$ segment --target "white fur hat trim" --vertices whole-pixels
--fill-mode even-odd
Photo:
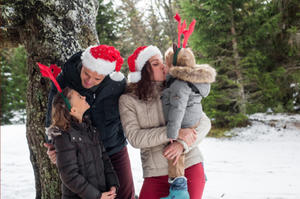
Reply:
[[[118,72],[114,72],[109,75],[112,80],[117,81],[121,81],[126,77],[122,74],[124,73]]]
[[[135,83],[141,80],[141,71],[136,71],[138,72],[132,72],[128,74],[128,82],[133,83]]]
[[[162,54],[160,50],[155,46],[150,45],[139,53],[137,59],[135,60],[136,68],[137,71],[141,71],[144,65],[151,57],[155,55],[159,55],[162,59]]]
[[[83,66],[93,71],[95,71],[99,74],[107,75],[111,73],[115,70],[116,65],[116,61],[112,62],[102,59],[98,58],[94,58],[90,52],[90,49],[96,46],[91,46],[88,48],[82,53],[81,58]]]

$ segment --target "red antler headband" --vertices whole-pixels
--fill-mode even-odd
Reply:
[[[176,15],[174,17],[175,19],[178,23],[177,27],[178,29],[178,43],[176,52],[174,52],[173,63],[174,66],[176,66],[177,61],[177,57],[179,52],[181,48],[181,43],[180,41],[182,33],[184,35],[184,39],[183,43],[182,48],[185,48],[187,44],[189,38],[192,33],[193,33],[196,21],[194,18],[193,20],[189,26],[189,29],[187,30],[185,30],[186,26],[186,22],[185,19],[181,25],[181,18],[179,14],[177,12]]]
[[[61,69],[57,66],[54,64],[50,65],[50,67],[48,67],[40,63],[37,63],[40,69],[42,76],[47,77],[52,80],[52,81],[56,87],[58,91],[64,100],[64,101],[66,104],[69,111],[71,110],[71,106],[69,100],[63,95],[62,90],[60,86],[56,80],[57,75],[61,72]],[[52,71],[53,69],[53,73]]]

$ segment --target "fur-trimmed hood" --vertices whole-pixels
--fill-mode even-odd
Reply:
[[[180,66],[172,66],[169,72],[172,76],[181,80],[193,83],[213,83],[215,80],[216,75],[216,71],[214,68],[207,64],[203,64],[197,65],[197,63],[194,67]]]

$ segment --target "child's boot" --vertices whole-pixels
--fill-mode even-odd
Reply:
[[[170,183],[170,187],[169,192],[170,190],[169,196],[161,198],[162,199],[190,199],[190,198],[187,187],[187,179],[183,176],[179,176],[181,177],[177,177],[173,180],[170,180],[169,183]]]

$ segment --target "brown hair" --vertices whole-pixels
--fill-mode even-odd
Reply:
[[[56,126],[64,131],[68,130],[70,126],[71,121],[75,120],[74,119],[74,117],[70,115],[70,113],[66,104],[60,93],[57,93],[54,98],[52,102],[52,125],[50,126]],[[65,97],[66,97],[70,102],[72,89],[65,87],[62,92]]]
[[[196,64],[194,55],[191,49],[189,48],[182,48],[179,52],[177,56],[177,59],[176,66],[180,66],[181,67],[185,66],[190,67],[194,67]],[[173,66],[173,59],[174,53],[177,49],[177,48],[176,44],[175,47],[173,44],[173,48],[170,47],[165,53],[165,58],[166,62],[170,68]]]
[[[132,93],[137,96],[140,100],[142,100],[146,101],[155,97],[155,93],[154,91],[155,89],[153,85],[153,73],[150,62],[148,60],[143,67],[141,71],[141,80],[136,83],[129,83],[129,85],[127,87],[126,93]]]

